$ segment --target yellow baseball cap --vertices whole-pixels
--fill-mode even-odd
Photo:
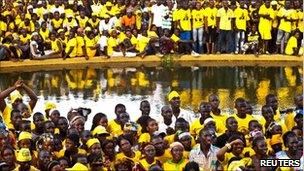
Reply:
[[[18,90],[14,90],[16,91],[13,91],[10,95],[11,102],[13,103],[18,99],[22,99],[22,96]]]
[[[97,144],[100,144],[100,141],[96,138],[92,138],[88,140],[86,144],[89,149],[92,145],[99,143]]]
[[[32,139],[32,134],[28,132],[23,131],[19,134],[18,141],[20,141],[26,139]]]
[[[76,163],[72,168],[66,168],[66,170],[71,171],[88,171],[89,170],[88,167],[80,163]]]
[[[55,109],[56,108],[56,104],[52,102],[48,101],[45,103],[45,110]]]
[[[179,92],[173,91],[171,91],[168,95],[168,99],[170,102],[173,98],[177,97],[179,97],[181,96],[177,93]]]
[[[18,150],[17,149],[16,156],[17,161],[22,162],[28,162],[32,160],[31,153],[30,155],[30,150],[27,148],[20,148],[22,149]]]
[[[92,134],[93,136],[101,134],[107,134],[108,136],[111,135],[107,132],[106,128],[100,125],[96,127],[92,132]]]

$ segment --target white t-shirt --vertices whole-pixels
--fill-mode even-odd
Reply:
[[[114,19],[111,18],[107,24],[105,21],[106,20],[101,20],[99,24],[99,31],[101,34],[103,30],[109,30],[113,28],[115,23],[114,24]]]
[[[103,51],[105,50],[103,49],[107,46],[107,42],[108,38],[105,36],[101,36],[99,39],[98,43],[100,46],[100,50]]]
[[[163,117],[160,122],[159,120],[158,128],[159,127],[158,131],[161,132],[162,132],[166,133],[166,129],[169,127],[173,128],[174,130],[175,126],[176,119],[173,115],[172,117],[172,123],[170,125],[166,125],[164,122]]]
[[[158,6],[157,4],[156,4],[152,6],[151,10],[153,14],[153,24],[157,26],[155,27],[162,27],[162,20],[165,13],[168,7],[167,7],[163,5]]]
[[[35,53],[34,47],[36,46],[37,51],[39,52],[38,47],[38,45],[36,41],[31,41],[30,44],[30,50],[31,54],[35,57],[41,57],[41,54],[39,53]]]

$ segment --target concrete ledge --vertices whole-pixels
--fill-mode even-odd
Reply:
[[[114,57],[108,59],[102,56],[96,57],[89,60],[85,60],[85,58],[81,57],[73,58],[64,60],[62,59],[34,60],[26,60],[18,62],[6,61],[0,61],[0,72],[3,73],[18,71],[26,72],[27,71],[50,70],[56,70],[65,68],[68,69],[81,69],[90,66],[97,68],[114,67],[138,67],[142,66],[151,67],[162,66],[163,58],[153,55],[155,56],[148,56],[143,59],[139,57],[134,57],[130,58],[126,57]],[[257,57],[253,55],[236,55],[227,54],[223,55],[203,55],[196,57],[189,55],[180,56],[176,55],[173,55],[173,65],[176,66],[228,66],[232,67],[237,66],[263,66],[267,67],[276,66],[303,66],[303,56],[299,57],[294,56],[278,55],[261,55]]]

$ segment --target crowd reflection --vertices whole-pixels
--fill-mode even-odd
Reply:
[[[302,92],[302,81],[303,69],[300,67],[271,67],[267,68],[261,67],[188,67],[168,69],[162,68],[119,68],[97,69],[89,67],[85,69],[27,72],[0,74],[0,91],[14,84],[16,80],[20,78],[35,91],[38,95],[43,96],[46,100],[54,97],[58,100],[62,99],[77,98],[88,99],[96,101],[107,94],[117,96],[125,94],[134,95],[147,96],[153,94],[158,84],[162,87],[161,92],[163,97],[170,89],[179,91],[181,96],[181,106],[187,108],[196,109],[201,101],[206,99],[211,93],[218,93],[221,101],[220,108],[233,109],[233,101],[239,97],[245,97],[253,106],[258,107],[264,103],[265,96],[270,92],[278,94],[279,103],[281,108],[289,108],[292,104],[292,97],[297,93]]]

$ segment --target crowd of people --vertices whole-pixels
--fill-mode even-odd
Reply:
[[[246,99],[238,97],[235,101],[236,114],[225,114],[219,107],[220,102],[217,94],[211,94],[207,100],[200,103],[198,114],[191,114],[180,107],[180,94],[176,91],[172,91],[166,96],[168,104],[161,107],[160,119],[152,118],[150,113],[151,109],[149,101],[145,100],[141,101],[139,108],[142,113],[129,115],[127,106],[118,103],[113,110],[117,118],[108,121],[108,114],[99,112],[93,115],[92,124],[86,122],[90,114],[90,109],[82,108],[71,109],[67,114],[60,112],[52,102],[46,102],[44,111],[32,112],[35,108],[38,98],[34,91],[27,86],[22,80],[17,80],[14,85],[0,92],[0,108],[2,119],[0,123],[0,170],[33,171],[39,170],[48,171],[62,171],[66,170],[79,171],[87,171],[116,170],[120,171],[131,170],[137,171],[198,170],[210,171],[219,170],[231,171],[240,170],[301,170],[304,164],[303,147],[303,94],[294,96],[294,108],[284,111],[280,109],[276,95],[272,94],[266,95],[265,104],[258,115],[253,115],[252,107]],[[301,161],[301,167],[263,167],[259,164],[261,159],[292,159]],[[26,93],[29,98],[28,105],[22,98]],[[85,125],[90,124],[90,130],[85,130]],[[103,109],[103,105],[97,108]]]
[[[89,59],[95,56],[105,56],[109,57],[122,56],[131,57],[135,56],[156,55],[160,56],[173,53],[188,54],[195,56],[202,54],[221,54],[225,53],[234,54],[272,54],[303,55],[302,43],[304,26],[303,25],[303,2],[299,0],[217,0],[182,1],[160,0],[153,1],[143,0],[118,0],[114,1],[102,0],[30,0],[6,0],[0,4],[0,41],[0,60],[11,60],[36,59],[85,57]]]

